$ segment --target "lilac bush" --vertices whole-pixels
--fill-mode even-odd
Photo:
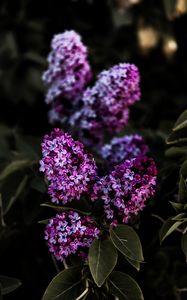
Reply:
[[[55,258],[62,261],[70,255],[75,253],[84,259],[87,257],[88,249],[91,245],[94,239],[99,237],[100,231],[93,223],[90,217],[86,216],[80,216],[77,212],[69,211],[68,212],[64,212],[55,216],[55,217],[51,218],[46,226],[45,233],[45,239],[47,242],[50,252],[54,254]]]
[[[114,224],[122,222],[123,223],[128,223],[129,219],[133,216],[138,214],[145,206],[146,200],[153,196],[155,192],[156,180],[156,167],[153,159],[146,157],[140,157],[129,160],[126,160],[123,164],[115,166],[113,171],[96,182],[93,188],[92,199],[94,201],[102,198],[103,203],[105,218],[107,221]]]
[[[44,172],[49,182],[50,182],[48,190],[52,202],[60,203],[65,204],[75,199],[79,200],[82,195],[88,193],[92,184],[95,179],[96,175],[96,165],[92,155],[87,152],[83,144],[79,142],[74,140],[68,133],[65,133],[59,129],[54,129],[50,135],[45,135],[42,145],[42,150],[43,158],[40,162],[40,171]]]
[[[114,284],[128,280],[127,287],[136,291],[137,300],[143,299],[142,292],[136,282],[129,276],[123,273],[112,271],[118,261],[118,249],[137,270],[143,259],[141,244],[138,236],[134,230],[129,226],[130,220],[144,208],[149,198],[154,196],[156,187],[156,166],[153,159],[147,157],[148,148],[143,138],[137,134],[120,137],[114,137],[109,144],[103,144],[107,135],[113,135],[120,132],[128,123],[131,105],[140,100],[140,76],[138,68],[134,64],[126,63],[120,63],[100,73],[92,87],[88,87],[88,83],[91,77],[91,69],[87,60],[87,48],[82,44],[80,36],[73,31],[66,31],[65,33],[55,36],[51,46],[52,50],[48,57],[49,67],[42,77],[48,88],[46,102],[51,105],[49,119],[51,123],[64,122],[71,134],[77,136],[80,141],[75,141],[71,135],[57,128],[52,131],[50,135],[45,135],[42,145],[42,158],[40,162],[40,171],[44,173],[49,183],[48,190],[51,201],[56,204],[46,203],[58,212],[55,217],[48,220],[45,231],[45,237],[49,250],[57,260],[62,261],[68,267],[68,271],[59,273],[52,281],[48,287],[43,299],[48,300],[57,296],[55,291],[63,289],[60,278],[64,279],[64,286],[67,287],[67,278],[73,279],[77,271],[80,280],[78,284],[84,285],[85,291],[80,287],[73,291],[69,299],[82,299],[92,294],[104,295],[106,299],[112,295],[119,298],[118,289],[111,289],[111,280],[115,279]],[[79,268],[68,259],[72,254],[82,258]],[[91,151],[97,151],[100,155],[97,166]],[[125,250],[124,241],[126,242],[128,251]],[[102,285],[106,285],[104,289],[99,290]],[[86,146],[91,146],[88,153]],[[77,282],[70,287],[77,286]],[[133,238],[133,246],[131,242]]]
[[[148,151],[148,146],[146,145],[143,137],[137,134],[133,134],[135,135],[126,135],[122,137],[115,137],[111,140],[109,144],[107,144],[103,145],[99,151],[101,157],[109,163],[112,164],[118,164],[125,161],[126,160],[140,156],[145,156]]]

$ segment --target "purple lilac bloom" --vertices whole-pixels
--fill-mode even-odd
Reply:
[[[115,166],[113,171],[109,175],[105,176],[95,183],[93,188],[92,199],[94,201],[100,199],[103,201],[105,219],[109,222],[113,224],[120,222],[127,223],[132,216],[137,214],[144,208],[146,200],[155,194],[156,178],[156,166],[152,158],[145,157],[138,157],[130,160],[126,160],[123,164]]]
[[[58,214],[53,218],[50,219],[46,227],[45,234],[45,239],[48,243],[49,251],[54,254],[55,258],[62,261],[70,255],[75,254],[83,258],[87,258],[88,249],[91,245],[94,239],[99,237],[100,231],[92,222],[90,218],[86,216],[80,216],[77,212],[69,211],[70,212],[65,212]]]
[[[40,162],[40,171],[44,172],[47,178],[50,183],[48,188],[48,192],[51,197],[51,201],[53,202],[65,204],[75,199],[80,199],[81,195],[89,193],[91,186],[92,186],[96,176],[96,167],[95,162],[91,154],[88,154],[83,144],[78,141],[76,141],[67,133],[65,133],[59,129],[54,129],[50,135],[45,135],[42,145],[42,150],[43,158]]]
[[[87,59],[87,49],[82,42],[80,35],[75,32],[76,31],[70,30],[72,31],[65,31],[64,33],[55,35],[51,43],[51,51],[48,57],[48,69],[44,73],[42,78],[44,82],[48,87],[48,91],[46,97],[46,103],[56,105],[56,101],[60,102],[64,107],[65,105],[65,110],[70,109],[73,104],[71,100],[76,101],[81,95],[86,86],[90,80],[92,76],[91,69]],[[63,114],[58,116],[60,117],[59,122],[65,115],[65,111],[63,111]]]
[[[140,99],[140,86],[139,88],[140,77],[138,69],[134,64],[126,63],[121,63],[107,70],[102,72],[98,75],[95,85],[91,88],[87,88],[82,97],[83,106],[81,110],[71,117],[70,121],[71,125],[74,125],[78,119],[80,130],[83,136],[87,134],[92,137],[93,141],[101,140],[105,130],[112,133],[119,132],[128,121],[129,113],[129,106],[130,106]]]
[[[106,160],[108,164],[118,164],[130,159],[140,156],[145,156],[145,155],[148,151],[148,147],[145,143],[143,137],[137,134],[133,134],[135,135],[128,135],[121,137],[114,137],[109,144],[105,144],[100,150],[99,152],[102,158]]]

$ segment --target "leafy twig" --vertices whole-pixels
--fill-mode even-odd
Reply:
[[[161,217],[160,216],[155,214],[152,214],[150,215],[158,219],[163,223],[165,223],[165,220]],[[178,228],[175,229],[175,230],[181,233],[183,233],[183,230],[182,230]]]

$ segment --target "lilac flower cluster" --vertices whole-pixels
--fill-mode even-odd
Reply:
[[[44,172],[46,176],[50,183],[48,190],[52,202],[60,203],[65,204],[75,199],[80,199],[80,196],[83,194],[89,193],[91,187],[96,176],[96,167],[95,162],[91,154],[88,154],[85,149],[83,144],[79,142],[74,140],[68,133],[65,133],[59,129],[55,129],[50,135],[45,135],[44,140],[42,144],[42,150],[43,158],[40,162],[40,171]]]
[[[48,87],[48,91],[46,97],[46,103],[52,104],[52,108],[50,114],[50,121],[62,121],[61,118],[65,117],[67,113],[71,110],[72,102],[76,102],[76,101],[81,95],[86,86],[90,80],[92,76],[91,69],[87,59],[87,49],[82,42],[80,37],[75,31],[71,30],[72,31],[65,31],[64,33],[55,35],[52,41],[51,46],[51,51],[48,57],[48,61],[49,65],[48,70],[44,72],[43,77],[43,81]],[[61,114],[58,115],[59,111],[59,105],[62,106],[61,110]]]
[[[45,234],[45,240],[47,241],[50,253],[53,253],[57,260],[63,261],[67,257],[72,254],[76,254],[82,258],[86,258],[88,251],[88,249],[91,245],[94,239],[99,237],[100,231],[92,222],[90,218],[86,216],[82,217],[77,212],[69,211],[70,212],[65,212],[58,214],[53,218],[50,219],[46,227]]]
[[[145,156],[145,155],[148,151],[148,147],[145,143],[143,137],[137,134],[133,134],[135,135],[128,135],[121,137],[114,137],[109,144],[104,144],[106,145],[102,146],[99,152],[102,158],[106,160],[108,164],[118,164],[130,159],[140,156]]]
[[[79,130],[83,137],[87,133],[96,141],[101,140],[104,129],[111,133],[120,131],[123,126],[127,124],[129,115],[129,106],[130,106],[140,99],[140,89],[139,85],[140,77],[138,69],[134,64],[125,63],[121,63],[106,71],[101,72],[98,76],[95,85],[91,88],[87,88],[82,97],[83,106],[81,110],[75,113],[70,120],[71,125],[74,125],[78,119],[79,125]]]
[[[143,208],[147,199],[154,195],[155,191],[156,179],[156,167],[153,159],[146,157],[138,157],[130,160],[126,160],[123,164],[115,166],[113,171],[108,175],[102,178],[97,182],[95,184],[93,188],[92,199],[94,201],[102,198],[104,208],[104,212],[106,220],[114,224],[121,222],[126,223],[133,215],[137,215]]]

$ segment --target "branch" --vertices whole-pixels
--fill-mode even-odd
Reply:
[[[155,214],[152,214],[150,215],[158,219],[163,223],[166,221],[161,217],[160,216]],[[183,233],[183,230],[178,228],[175,229],[175,230],[181,233]]]
[[[88,281],[86,281],[86,288],[81,295],[77,298],[74,300],[78,300],[82,299],[82,297],[86,295],[89,290],[88,286],[89,288]]]
[[[64,258],[62,261],[65,269],[68,269],[68,266]]]
[[[54,264],[55,268],[58,274],[59,272],[60,274],[60,270],[56,261],[55,256],[54,258],[53,254],[51,254],[51,257]]]

